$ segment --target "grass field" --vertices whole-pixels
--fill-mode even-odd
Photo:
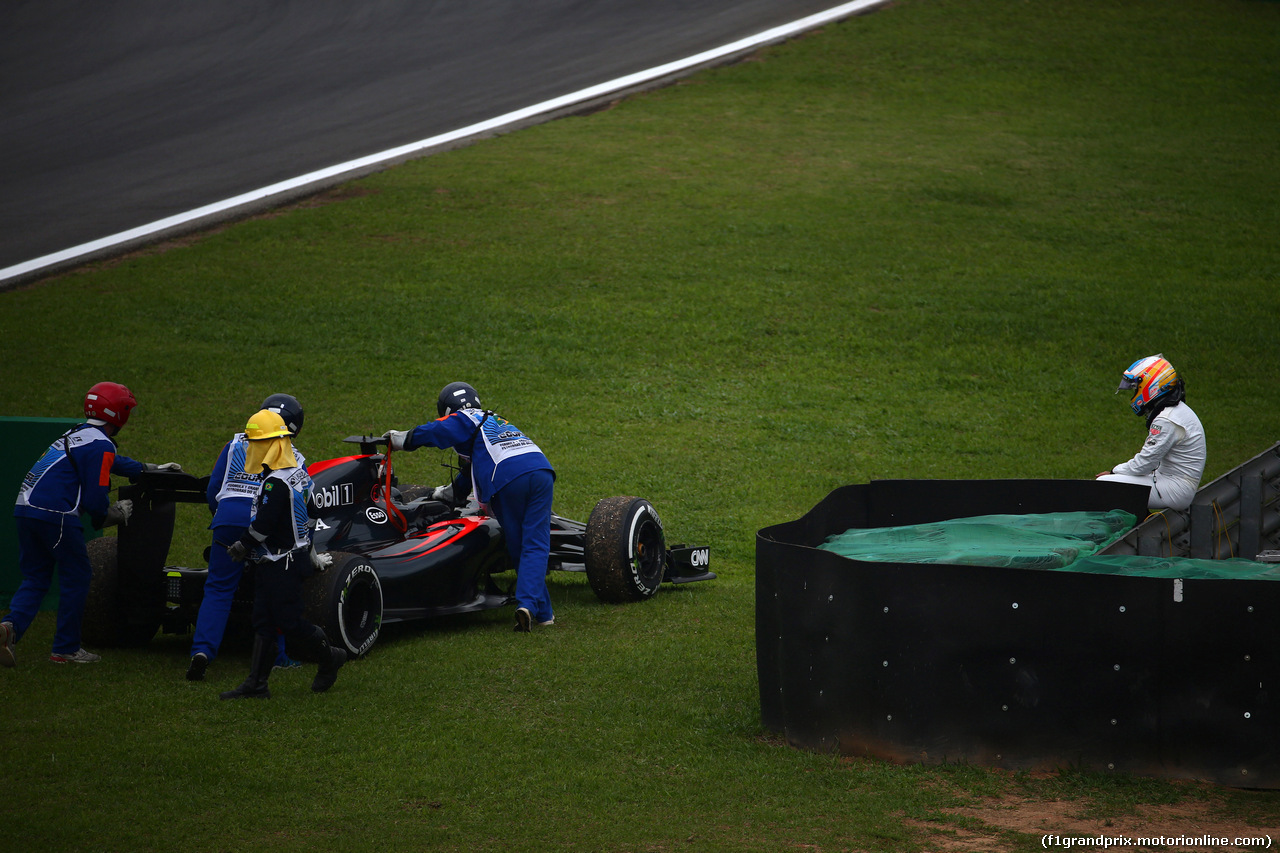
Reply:
[[[308,409],[300,446],[312,460],[343,454],[342,436],[409,427],[432,417],[439,387],[461,378],[540,443],[558,469],[557,511],[581,519],[602,496],[627,493],[651,499],[673,538],[712,545],[717,581],[666,591],[640,606],[601,606],[580,578],[553,579],[556,628],[516,637],[504,612],[391,630],[322,697],[307,691],[310,672],[278,674],[270,702],[219,703],[248,667],[243,653],[219,658],[203,685],[183,681],[189,640],[162,636],[146,650],[106,650],[100,666],[67,668],[45,663],[53,616],[44,614],[18,648],[19,668],[0,672],[0,818],[12,848],[31,851],[410,850],[524,851],[1035,850],[1042,834],[1199,834],[1202,827],[1277,835],[1280,797],[1076,771],[1036,777],[967,766],[905,766],[794,750],[761,728],[754,662],[754,532],[800,515],[836,486],[879,478],[1090,477],[1135,453],[1144,431],[1114,387],[1134,359],[1161,351],[1180,369],[1209,438],[1207,481],[1276,442],[1280,284],[1280,3],[1263,0],[1047,1],[904,0],[677,85],[374,175],[292,208],[0,295],[0,415],[77,417],[84,389],[103,378],[127,383],[141,402],[120,438],[122,453],[202,473],[267,393],[289,391]],[[443,483],[445,454],[400,455],[403,482]],[[194,565],[206,536],[199,513],[183,519],[176,561]]]

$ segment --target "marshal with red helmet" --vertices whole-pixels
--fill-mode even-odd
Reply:
[[[11,599],[8,613],[0,624],[0,665],[15,666],[14,646],[30,626],[56,574],[60,585],[59,613],[50,659],[57,663],[93,663],[101,658],[81,646],[82,608],[91,585],[92,565],[83,543],[81,515],[87,515],[95,529],[128,523],[133,504],[126,496],[114,503],[110,502],[111,475],[134,476],[163,467],[178,468],[177,464],[148,465],[119,454],[114,440],[138,402],[126,386],[113,382],[98,382],[84,395],[85,423],[73,427],[53,442],[23,478],[13,512],[18,535],[18,560],[23,579]]]
[[[84,415],[92,422],[99,422],[113,426],[117,429],[124,427],[132,410],[137,404],[135,397],[126,386],[113,382],[99,382],[89,389],[85,397],[84,406]]]

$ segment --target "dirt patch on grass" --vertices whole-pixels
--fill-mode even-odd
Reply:
[[[906,823],[921,830],[925,848],[938,853],[996,853],[1026,849],[1026,836],[1031,836],[1039,848],[1047,850],[1088,849],[1139,849],[1173,851],[1236,851],[1253,848],[1266,849],[1280,840],[1274,829],[1250,826],[1224,817],[1216,801],[1198,801],[1167,805],[1137,806],[1133,814],[1100,818],[1087,815],[1089,802],[1072,800],[1034,800],[1011,794],[989,798],[980,804],[943,810],[950,818],[937,821],[910,820]]]

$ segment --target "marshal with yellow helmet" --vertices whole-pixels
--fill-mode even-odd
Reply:
[[[250,443],[246,459],[246,470],[253,471],[259,470],[264,465],[271,470],[298,467],[298,461],[293,450],[290,431],[280,414],[264,409],[255,414],[246,425],[245,434]]]
[[[264,477],[254,504],[249,531],[239,543],[235,543],[228,549],[234,558],[273,561],[289,559],[295,551],[310,550],[311,538],[307,506],[313,486],[311,478],[300,465],[293,448],[289,429],[280,414],[262,409],[249,419],[245,428],[245,436],[248,441],[245,466],[247,472],[262,472]]]
[[[331,645],[323,629],[305,619],[303,582],[315,569],[324,570],[332,559],[313,550],[308,505],[314,485],[310,475],[299,463],[291,443],[291,432],[279,413],[263,409],[250,418],[245,429],[247,444],[245,471],[262,471],[263,479],[253,505],[250,524],[244,536],[226,549],[234,561],[247,560],[255,564],[253,613],[254,644],[249,675],[240,686],[220,694],[220,699],[269,698],[268,681],[277,652],[276,633],[282,633],[293,655],[319,664],[311,690],[322,693],[334,684],[339,668],[348,660],[345,649]]]

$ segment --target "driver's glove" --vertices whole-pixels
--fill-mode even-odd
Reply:
[[[151,463],[144,463],[144,469],[149,472],[152,471],[175,471],[179,472],[182,470],[180,464],[175,462],[168,462],[159,464]]]
[[[110,507],[105,516],[102,527],[106,527],[118,525],[127,525],[129,519],[132,513],[133,505],[131,500],[126,499],[117,502]]]
[[[333,564],[333,557],[328,552],[317,552],[313,546],[310,551],[310,559],[312,567],[317,571],[323,572]]]
[[[248,548],[242,540],[237,540],[227,547],[227,553],[231,560],[238,563],[244,561],[248,555]]]
[[[431,491],[431,499],[444,502],[452,505],[454,501],[454,496],[453,483],[436,487]]]
[[[400,451],[405,449],[408,432],[407,430],[389,430],[382,437],[388,440],[390,449],[394,451]]]

